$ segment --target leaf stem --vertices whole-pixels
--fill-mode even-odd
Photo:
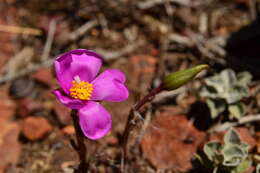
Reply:
[[[162,85],[158,87],[153,89],[143,98],[139,101],[137,103],[130,111],[129,116],[128,114],[128,119],[126,124],[124,130],[122,137],[122,141],[121,146],[122,148],[121,153],[122,151],[121,162],[121,172],[124,172],[124,166],[125,162],[127,159],[127,146],[129,135],[132,130],[135,126],[135,125],[132,120],[134,119],[135,115],[135,111],[139,111],[140,108],[148,102],[150,102],[154,97],[157,94],[163,90],[163,86]]]

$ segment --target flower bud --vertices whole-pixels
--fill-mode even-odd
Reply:
[[[208,65],[204,64],[203,64],[201,65],[200,65],[187,69],[175,72],[170,74],[163,79],[163,81],[162,85],[163,89],[168,90],[173,90],[178,88],[182,86],[194,78],[197,74],[203,70],[208,68]]]

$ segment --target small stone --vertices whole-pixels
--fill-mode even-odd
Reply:
[[[192,122],[187,119],[185,115],[175,115],[170,111],[166,111],[157,116],[152,122],[142,140],[141,145],[144,156],[146,158],[151,162],[153,166],[159,169],[173,169],[177,172],[186,172],[192,168],[192,164],[191,161],[199,146],[204,141],[205,133],[199,131],[194,127]]]
[[[15,108],[13,107],[6,106],[6,101],[4,100],[0,100],[0,116],[1,114],[0,119],[1,122],[2,120],[5,121],[12,118],[15,113]]]
[[[111,136],[107,136],[106,139],[106,143],[109,145],[117,145],[118,143],[119,142],[117,137],[110,135]]]
[[[250,146],[250,149],[253,149],[256,145],[256,141],[252,136],[247,128],[239,127],[235,128],[235,129],[239,134],[241,138],[242,141],[246,143]]]
[[[29,77],[28,76],[24,76],[24,77],[17,78],[16,80],[12,81],[9,89],[9,93],[12,98],[17,99],[21,99],[27,97],[34,97],[36,94],[35,85],[35,81],[33,80]]]
[[[24,136],[28,139],[32,141],[35,141],[41,139],[53,129],[52,127],[46,119],[42,117],[31,117],[33,116],[26,118],[22,124],[22,132]]]
[[[159,52],[159,50],[153,47],[152,49],[151,47],[150,54],[153,56],[158,56]]]
[[[18,139],[20,131],[20,128],[18,124],[14,122],[6,121],[1,121],[0,124],[1,129],[0,134],[0,172],[3,171],[4,173],[5,168],[10,164],[12,163],[13,164],[17,162],[19,158],[21,151],[21,147],[19,142]]]
[[[1,114],[0,119],[0,121],[5,121],[12,118],[12,117],[15,113],[16,106],[15,104],[9,96],[7,95],[8,91],[8,90],[3,88],[1,89],[0,90],[0,116]]]
[[[75,129],[73,125],[69,125],[65,127],[62,129],[62,132],[67,135],[74,135],[75,133]]]
[[[59,121],[62,125],[67,125],[71,123],[71,118],[70,113],[71,115],[71,111],[70,109],[66,107],[62,104],[60,102],[56,101],[54,104],[54,110]]]
[[[18,115],[22,117],[25,117],[33,114],[34,113],[43,109],[43,107],[42,103],[38,100],[32,99],[27,97],[22,99],[17,100],[18,108]]]
[[[51,68],[42,68],[38,70],[33,76],[35,79],[49,86],[50,86],[54,83],[52,83],[53,80],[51,79],[54,79],[54,76],[53,76]]]

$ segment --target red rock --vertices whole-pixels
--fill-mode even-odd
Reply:
[[[54,83],[52,83],[53,80],[51,79],[54,79],[54,76],[53,76],[51,68],[42,68],[38,70],[33,76],[35,79],[41,82],[50,86]]]
[[[0,171],[4,172],[4,169],[10,164],[15,164],[18,160],[20,155],[21,149],[20,144],[18,140],[19,135],[20,131],[20,128],[17,123],[12,122],[8,121],[0,121],[0,125],[1,129],[0,134]]]
[[[241,138],[242,141],[250,145],[250,148],[254,148],[256,145],[256,141],[252,136],[247,128],[239,127],[240,128],[235,128],[235,129],[239,134]]]
[[[152,56],[158,56],[159,52],[159,50],[155,48],[151,48],[150,53]]]
[[[7,102],[3,100],[0,100],[0,114],[1,118],[0,116],[0,121],[4,120],[4,121],[8,119],[12,119],[10,118],[14,115],[15,111],[14,109],[9,109],[7,105],[7,107],[3,105]]]
[[[2,89],[4,88],[0,89],[0,121],[5,121],[9,119],[11,119],[15,112],[16,106],[15,104],[7,94],[8,93],[7,89]]]
[[[21,99],[17,101],[18,106],[19,105],[18,109],[18,113],[21,117],[25,117],[30,115],[34,113],[35,112],[39,111],[43,109],[43,107],[42,103],[37,100],[35,100],[27,97],[22,99]]]
[[[204,133],[199,131],[193,126],[192,122],[187,119],[185,115],[173,115],[170,110],[162,113],[153,120],[146,133],[142,141],[141,145],[144,156],[146,158],[157,168],[168,169],[173,169],[179,172],[186,172],[192,168],[191,160],[200,144],[203,142],[205,135]]]
[[[117,137],[110,135],[111,136],[107,136],[105,139],[107,144],[110,145],[117,145],[118,143],[119,142]]]
[[[4,173],[5,171],[5,167],[0,167],[0,173]]]
[[[46,119],[42,117],[27,117],[22,124],[22,132],[25,137],[30,140],[33,141],[41,139],[52,130],[52,127]]]
[[[62,132],[67,135],[74,135],[75,133],[75,129],[73,125],[69,125],[65,127],[62,129]]]
[[[54,110],[58,119],[61,124],[66,125],[70,124],[71,122],[71,118],[70,113],[71,115],[71,111],[70,109],[66,107],[62,104],[60,102],[56,101],[54,105]]]

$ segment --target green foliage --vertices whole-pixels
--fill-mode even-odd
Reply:
[[[234,129],[231,129],[225,134],[224,139],[224,143],[222,146],[220,142],[216,141],[212,141],[204,145],[203,151],[204,153],[200,156],[199,157],[200,162],[205,166],[213,168],[215,172],[220,173],[220,172],[235,173],[242,173],[249,169],[251,165],[251,161],[248,156],[248,149],[249,149],[248,145],[242,142],[238,134]]]
[[[208,98],[206,102],[209,108],[211,113],[211,117],[214,119],[215,118],[226,110],[228,110],[230,119],[240,119],[245,113],[245,105],[241,101],[242,98],[249,96],[249,92],[248,85],[251,81],[252,77],[249,72],[241,72],[236,75],[234,71],[230,69],[226,69],[219,73],[206,79],[205,80],[207,86],[203,87],[200,93],[200,96]]]

